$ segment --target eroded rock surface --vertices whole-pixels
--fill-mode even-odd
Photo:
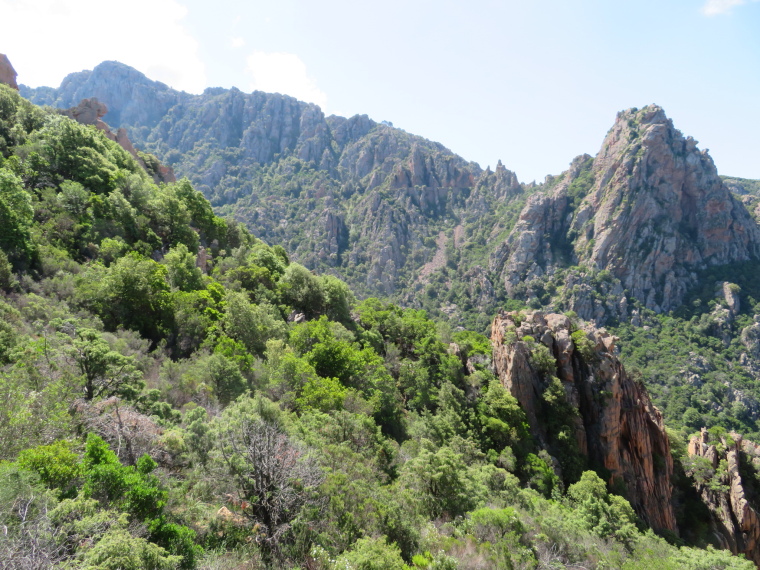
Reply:
[[[652,105],[620,112],[595,159],[585,155],[577,158],[560,179],[549,179],[547,191],[532,196],[520,215],[520,219],[503,246],[492,257],[491,268],[502,272],[507,291],[513,291],[519,283],[549,274],[558,267],[580,265],[611,272],[629,294],[657,312],[669,310],[680,304],[686,292],[696,281],[695,271],[706,267],[757,258],[760,254],[760,230],[745,207],[735,198],[720,178],[707,151],[699,150],[695,139],[681,135],[659,106]]]
[[[541,416],[541,399],[547,380],[535,367],[531,359],[531,347],[537,341],[548,347],[555,360],[557,377],[561,380],[568,401],[578,412],[575,435],[581,451],[589,460],[589,464],[603,467],[610,472],[610,485],[624,483],[627,498],[639,515],[653,528],[677,531],[675,515],[671,504],[673,464],[661,414],[652,404],[644,387],[629,377],[615,353],[615,338],[604,330],[588,326],[573,337],[573,326],[567,316],[559,314],[545,314],[537,311],[524,313],[502,312],[495,319],[492,326],[492,339],[494,368],[502,383],[519,402],[525,411],[534,436],[543,444],[547,444],[546,421]],[[582,349],[577,346],[576,339],[583,343]]]
[[[0,83],[5,84],[17,90],[19,89],[16,81],[17,74],[8,58],[5,54],[0,54]]]
[[[706,459],[714,471],[713,480],[709,482],[697,482],[697,489],[712,515],[711,525],[714,534],[719,540],[723,548],[730,549],[734,554],[743,553],[760,568],[760,514],[750,503],[751,498],[747,488],[747,482],[743,480],[741,464],[744,460],[756,470],[760,467],[760,447],[749,441],[744,441],[740,435],[733,433],[728,437],[712,440],[710,435],[704,427],[700,434],[690,440],[688,448],[689,455]]]

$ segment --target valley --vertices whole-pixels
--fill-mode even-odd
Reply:
[[[565,172],[528,185],[500,161],[493,169],[466,160],[439,144],[362,115],[339,117],[285,95],[209,87],[200,96],[178,91],[112,60],[66,77],[60,87],[27,88],[0,72],[0,365],[0,479],[0,521],[8,531],[0,541],[0,567],[39,568],[311,568],[627,568],[748,569],[760,564],[760,451],[760,228],[757,221],[760,181],[720,176],[713,160],[656,105],[619,111],[597,154],[576,156]]]

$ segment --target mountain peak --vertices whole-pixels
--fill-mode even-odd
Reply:
[[[594,270],[607,270],[620,281],[620,297],[623,290],[657,312],[669,310],[679,305],[696,278],[693,272],[710,266],[760,257],[760,230],[745,208],[733,197],[718,175],[714,164],[708,153],[697,148],[697,141],[676,129],[660,106],[651,106],[619,112],[595,159],[587,155],[577,158],[559,180],[552,179],[545,190],[529,200],[507,242],[510,252],[503,267],[506,289],[512,292],[519,283],[536,279],[563,267],[582,265]],[[600,313],[589,304],[588,311],[577,311],[586,318],[599,318]],[[548,247],[540,237],[552,236]]]

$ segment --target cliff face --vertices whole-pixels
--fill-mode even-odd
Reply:
[[[760,514],[750,503],[750,495],[747,485],[749,481],[743,480],[741,465],[743,461],[756,471],[760,466],[760,447],[736,434],[731,434],[731,439],[723,438],[712,442],[708,432],[703,428],[700,434],[689,441],[688,452],[690,456],[705,459],[714,472],[712,484],[708,482],[697,482],[697,489],[712,515],[711,525],[714,534],[719,540],[722,547],[731,550],[734,554],[743,553],[760,568]]]
[[[9,60],[5,54],[0,54],[0,83],[5,84],[17,90],[19,89],[16,81],[17,74]]]
[[[548,191],[533,196],[521,213],[519,221],[505,243],[492,258],[492,268],[502,273],[508,292],[522,281],[539,278],[563,266],[583,264],[599,270],[609,270],[630,294],[657,312],[672,309],[680,304],[686,292],[695,282],[694,270],[754,258],[760,256],[760,231],[749,213],[722,182],[707,151],[699,151],[696,140],[681,135],[659,106],[652,106],[620,112],[595,159],[586,155],[578,158],[558,181],[550,181]]]
[[[575,420],[575,436],[579,448],[590,464],[605,468],[610,474],[609,484],[624,483],[627,498],[639,515],[653,528],[677,531],[675,516],[671,503],[673,466],[669,443],[660,413],[652,404],[644,387],[630,378],[614,353],[615,339],[603,330],[588,328],[573,336],[571,322],[565,315],[530,312],[526,314],[501,312],[495,319],[492,326],[493,361],[496,372],[502,383],[519,402],[525,411],[533,433],[542,444],[551,447],[551,442],[547,441],[546,418],[541,417],[543,395],[547,387],[547,374],[538,369],[531,356],[533,343],[540,342],[549,349],[568,402],[578,413]]]

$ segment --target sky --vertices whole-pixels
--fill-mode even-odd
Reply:
[[[618,111],[657,102],[680,129],[709,149],[720,174],[760,179],[760,0],[739,0],[455,0],[319,0],[233,0],[0,0],[0,53],[6,53],[19,75],[19,84],[58,86],[66,74],[90,68],[105,60],[118,60],[176,88],[197,94],[209,86],[285,93],[319,105],[326,114],[363,114],[440,143],[469,160],[494,168],[499,159],[525,183],[564,171],[575,155],[596,154]]]

